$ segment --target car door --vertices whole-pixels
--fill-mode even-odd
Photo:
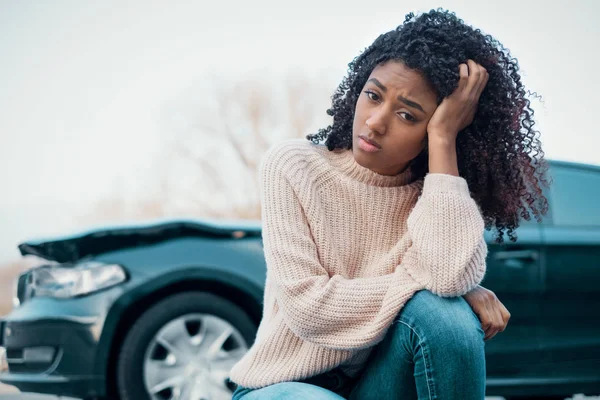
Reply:
[[[493,339],[486,342],[486,357],[488,385],[494,387],[495,381],[524,375],[528,371],[533,371],[539,368],[542,357],[539,322],[541,287],[541,228],[537,222],[524,221],[516,231],[519,240],[511,243],[506,237],[503,245],[492,242],[491,232],[485,232],[488,243],[487,272],[481,285],[493,291],[511,314],[511,318],[505,331],[496,335]]]
[[[575,376],[579,379],[598,379],[600,372],[600,167],[596,167],[567,163],[554,163],[551,167],[550,174],[554,181],[551,187],[550,193],[552,224],[544,225],[542,231],[544,244],[545,262],[542,272],[543,281],[541,311],[541,332],[546,361],[550,370],[558,376]]]

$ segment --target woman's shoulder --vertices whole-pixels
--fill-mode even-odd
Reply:
[[[304,138],[292,138],[281,140],[271,145],[261,158],[261,168],[269,167],[274,168],[282,172],[289,172],[296,173],[317,168],[306,168],[310,166],[317,167],[327,164],[327,152],[330,152],[324,144],[316,144]]]

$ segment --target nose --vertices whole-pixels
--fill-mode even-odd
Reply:
[[[375,133],[380,135],[385,134],[387,127],[387,118],[386,113],[382,106],[377,108],[373,110],[371,114],[367,119],[365,123],[368,128]]]

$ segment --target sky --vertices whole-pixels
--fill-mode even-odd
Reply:
[[[532,103],[547,158],[600,165],[596,107],[589,99],[600,90],[595,71],[599,58],[600,25],[594,20],[600,12],[600,3],[591,0],[553,1],[422,1],[416,2],[380,0],[376,2],[309,0],[292,4],[276,1],[203,1],[89,0],[0,0],[0,194],[0,262],[18,257],[16,245],[24,239],[70,233],[78,227],[76,218],[99,199],[131,190],[135,185],[164,146],[165,133],[160,126],[161,111],[194,82],[217,80],[232,83],[257,74],[275,82],[291,72],[329,80],[332,90],[343,76],[348,63],[382,33],[402,23],[405,14],[440,7],[450,9],[467,22],[500,40],[518,60],[525,87],[541,95],[545,101]],[[215,95],[209,90],[205,91],[207,102]]]

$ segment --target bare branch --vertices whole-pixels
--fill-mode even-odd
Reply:
[[[149,175],[150,185],[156,189],[152,196],[137,200],[134,205],[118,197],[101,202],[87,216],[97,218],[126,219],[173,215],[189,215],[219,217],[259,219],[261,210],[258,191],[258,170],[261,157],[274,142],[293,137],[302,137],[318,126],[325,127],[329,120],[325,112],[329,102],[329,92],[321,82],[314,82],[304,77],[294,76],[282,81],[280,87],[257,78],[247,78],[227,86],[224,81],[210,80],[213,89],[191,86],[171,103],[165,105],[161,129],[164,133],[165,145]],[[208,91],[218,95],[209,98],[196,95]],[[243,203],[236,202],[237,194],[241,194]],[[212,152],[209,146],[216,144],[220,146]]]

